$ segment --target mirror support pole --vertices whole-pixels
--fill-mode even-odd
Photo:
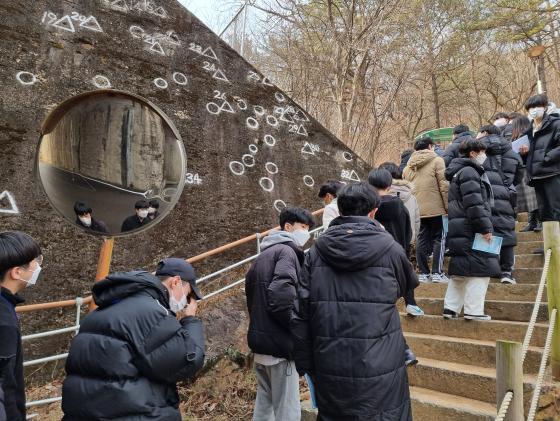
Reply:
[[[104,238],[101,248],[97,268],[97,274],[96,272],[95,283],[105,278],[109,274],[113,251],[114,243],[115,239],[112,237],[108,238]],[[89,310],[92,311],[97,307],[92,299],[89,305]]]

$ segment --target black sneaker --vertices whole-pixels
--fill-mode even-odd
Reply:
[[[459,315],[455,312],[451,310],[447,309],[444,309],[443,313],[443,317],[446,319],[458,319]]]
[[[408,366],[414,365],[418,363],[418,361],[415,355],[411,350],[412,349],[409,348],[405,349],[405,365]]]
[[[464,318],[467,320],[489,321],[491,320],[491,316],[487,315],[474,315],[464,314]]]

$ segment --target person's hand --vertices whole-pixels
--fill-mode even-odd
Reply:
[[[188,303],[184,310],[183,310],[185,317],[188,316],[196,316],[197,308],[198,305],[196,299],[193,297],[188,297]]]
[[[490,233],[482,234],[482,236],[489,244],[492,240],[492,238],[493,236],[491,232]]]
[[[527,145],[521,145],[519,148],[519,153],[522,155],[526,155],[529,151],[529,146]]]

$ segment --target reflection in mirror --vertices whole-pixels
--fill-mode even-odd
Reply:
[[[73,98],[62,104],[49,115],[43,127],[37,162],[40,180],[52,206],[69,221],[90,233],[114,236],[146,229],[165,217],[175,205],[182,191],[185,174],[185,152],[177,130],[162,112],[144,99],[123,92],[113,91],[96,91]]]

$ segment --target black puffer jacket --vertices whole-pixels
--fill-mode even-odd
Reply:
[[[516,201],[515,186],[521,182],[523,178],[523,164],[520,156],[512,150],[511,143],[502,137],[495,135],[489,135],[481,139],[486,143],[487,147],[486,153],[488,157],[483,166],[491,184],[494,197],[494,205],[492,208],[492,222],[494,234],[503,237],[503,246],[513,246],[517,244],[515,230],[515,221],[516,217],[513,205]]]
[[[500,272],[499,259],[497,255],[476,251],[472,247],[476,233],[484,234],[493,232],[493,228],[491,216],[491,209],[494,204],[491,186],[483,168],[468,158],[457,158],[452,161],[446,171],[446,178],[450,181],[449,200],[449,228],[447,238],[447,244],[451,256],[448,273],[451,275],[480,277],[499,276]]]
[[[378,223],[365,217],[340,217],[333,220],[328,230],[319,238],[306,257],[298,290],[297,310],[292,325],[295,342],[295,360],[299,373],[308,373],[314,378],[320,420],[366,420],[405,421],[412,420],[408,381],[404,358],[405,344],[396,303],[397,299],[418,285],[417,277],[404,251]]]
[[[290,333],[290,322],[292,317],[296,295],[296,290],[304,255],[303,251],[297,247],[289,233],[282,231],[277,231],[266,237],[261,244],[261,253],[249,270],[246,277],[245,288],[250,321],[247,337],[249,346],[252,351],[259,354],[270,355],[280,358],[293,359],[293,343]]]
[[[443,153],[442,157],[444,160],[446,167],[448,167],[452,160],[460,157],[459,149],[462,142],[467,139],[472,137],[470,132],[464,132],[459,134],[458,134],[451,144],[447,146],[447,147]]]
[[[146,272],[114,273],[93,287],[94,301],[100,307],[85,318],[78,334],[72,342],[66,365],[67,377],[64,381],[62,407],[65,414],[64,420],[73,421],[107,420],[146,421],[151,420],[180,421],[179,400],[176,385],[177,381],[192,378],[203,365],[204,357],[204,340],[202,322],[195,317],[185,317],[179,322],[169,308],[167,290],[156,277]]]
[[[533,126],[530,127],[527,133],[530,143],[529,152],[527,158],[527,173],[531,184],[532,181],[553,176],[560,174],[560,118],[554,114],[544,116],[540,129],[533,135]]]

